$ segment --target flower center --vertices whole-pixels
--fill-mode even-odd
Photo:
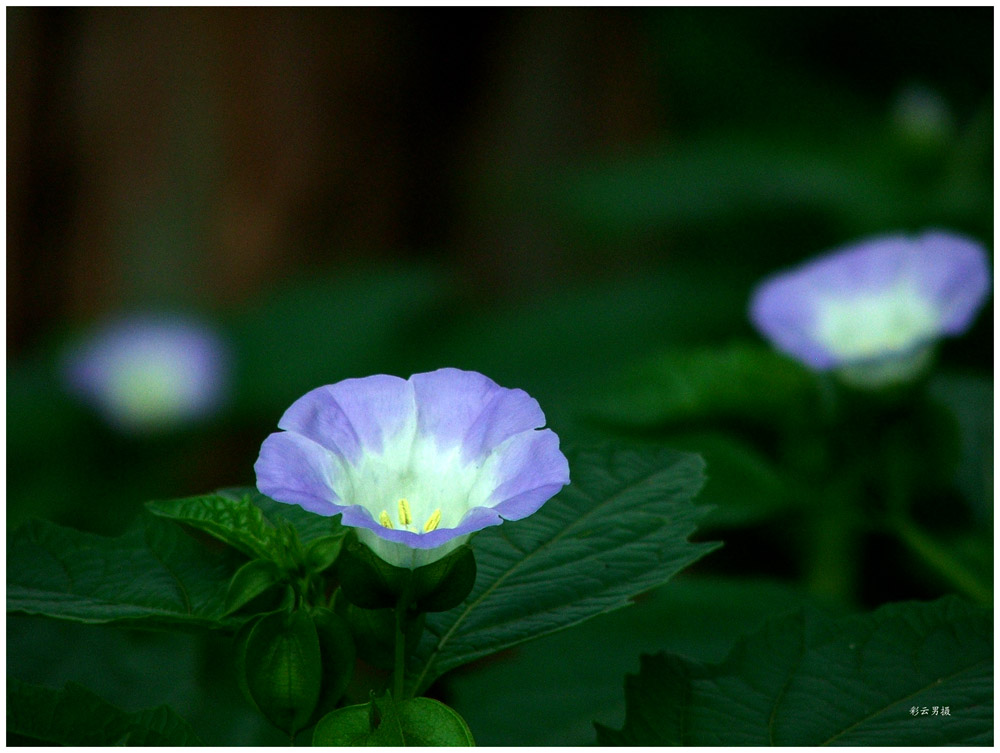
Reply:
[[[413,532],[419,532],[413,524],[412,512],[408,500],[404,498],[400,498],[397,505],[398,509],[398,515],[397,519],[400,527]],[[441,519],[441,508],[436,508],[426,521],[422,528],[423,532],[430,532],[436,529]],[[379,516],[379,522],[384,528],[392,529],[396,528],[387,510],[383,509]]]
[[[867,359],[904,351],[933,336],[937,332],[938,318],[936,312],[912,285],[900,284],[894,287],[868,294],[837,299],[829,298],[819,306],[816,324],[816,337],[837,357],[847,361]]]
[[[347,462],[331,453],[331,474],[329,483],[338,496],[347,503],[362,506],[384,528],[421,533],[457,527],[468,512],[475,507],[487,506],[491,494],[497,485],[494,464],[486,462],[464,462],[460,447],[440,448],[433,437],[420,435],[411,427],[385,439],[379,452],[364,451],[354,462]]]

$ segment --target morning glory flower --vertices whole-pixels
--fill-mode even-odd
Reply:
[[[385,375],[348,379],[312,390],[291,405],[277,424],[282,430],[265,438],[255,467],[258,489],[267,496],[321,515],[342,515],[341,524],[357,528],[358,538],[389,564],[412,569],[435,561],[467,541],[475,531],[532,514],[569,482],[568,461],[559,449],[558,435],[542,427],[546,420],[536,400],[521,390],[503,388],[480,373],[447,368],[403,378]]]
[[[928,231],[914,237],[895,235],[872,238],[831,252],[795,268],[778,273],[763,281],[754,292],[749,310],[753,323],[776,347],[817,371],[833,370],[846,381],[860,386],[876,387],[912,378],[930,362],[932,345],[941,336],[961,334],[970,326],[991,285],[984,247],[970,239],[948,232]]]
[[[225,398],[229,367],[228,349],[216,333],[203,324],[177,316],[143,314],[111,321],[99,327],[69,351],[65,359],[64,375],[69,391],[97,409],[111,425],[125,432],[137,433],[176,428],[207,416],[216,411]]]

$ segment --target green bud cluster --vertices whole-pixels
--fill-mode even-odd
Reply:
[[[396,720],[393,727],[413,744],[472,744],[468,729],[458,715],[435,700],[403,697],[401,669],[420,641],[427,612],[448,610],[462,603],[470,593],[477,575],[473,550],[465,545],[430,565],[411,570],[387,564],[350,533],[337,532],[314,539],[303,547],[292,530],[277,531],[272,550],[245,563],[232,577],[225,598],[224,615],[246,617],[234,640],[237,681],[250,703],[290,738],[322,719],[322,739],[345,739],[345,735],[377,742],[385,736],[382,716],[389,714]],[[386,669],[396,672],[395,701],[389,693],[366,704],[337,708],[349,693],[358,660],[375,672],[375,690],[388,681]],[[365,689],[355,682],[354,697]],[[432,742],[440,738],[452,743]]]

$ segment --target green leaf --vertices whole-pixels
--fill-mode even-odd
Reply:
[[[62,691],[26,684],[15,678],[7,677],[7,732],[51,744],[67,746],[178,746],[203,744],[189,725],[166,705],[135,712],[127,712],[108,703],[95,694],[75,683],[68,683]]]
[[[153,628],[168,628],[178,626],[234,629],[236,623],[222,615],[226,591],[241,558],[232,549],[207,547],[168,521],[145,515],[121,537],[111,538],[85,533],[38,520],[29,521],[16,530],[8,540],[7,612],[19,612],[90,623],[120,623]]]
[[[262,494],[253,487],[230,487],[216,491],[217,496],[238,501],[245,500],[261,510],[266,520],[276,527],[285,524],[290,524],[297,534],[300,542],[304,545],[308,545],[320,538],[343,535],[347,531],[340,526],[340,516],[324,516],[309,512],[297,505],[278,502]]]
[[[703,483],[703,463],[699,457],[662,448],[620,449],[606,446],[569,453],[572,483],[531,517],[482,531],[473,542],[479,575],[468,601],[447,612],[427,615],[427,634],[410,666],[410,675],[418,692],[445,671],[516,644],[583,621],[601,613],[627,605],[629,598],[669,579],[676,572],[715,548],[716,544],[694,544],[686,541],[704,512],[691,502]]]
[[[670,350],[632,366],[605,390],[593,411],[593,417],[617,426],[636,428],[658,427],[690,421],[739,419],[772,423],[789,418],[800,418],[804,412],[815,410],[818,394],[816,378],[799,364],[763,345],[738,342],[725,346]]]
[[[226,615],[236,611],[256,598],[283,579],[283,574],[279,567],[272,561],[267,559],[256,559],[246,563],[236,572],[231,581],[226,595],[224,609]]]
[[[354,705],[331,712],[316,725],[313,736],[313,746],[406,746],[410,747],[475,746],[469,727],[457,712],[437,700],[421,697],[395,702],[388,694],[367,704]]]
[[[194,527],[234,547],[250,557],[273,558],[275,551],[281,546],[278,530],[266,519],[261,509],[252,503],[248,497],[234,499],[216,495],[206,495],[187,498],[148,502],[145,506],[152,514]]]
[[[665,650],[703,661],[721,662],[738,639],[760,628],[769,618],[802,606],[804,593],[785,584],[744,578],[724,579],[683,572],[663,586],[644,593],[630,607],[603,614],[581,624],[516,647],[491,660],[464,667],[444,679],[450,704],[466,719],[482,746],[584,746],[593,744],[593,720],[611,724],[623,719],[626,705],[621,692],[621,678],[634,668],[637,655]],[[502,716],[495,713],[496,708],[505,709]]]
[[[315,625],[306,611],[297,610],[290,613],[280,612],[269,614],[260,619],[250,632],[245,647],[245,656],[242,663],[246,676],[246,686],[252,699],[260,710],[275,726],[290,734],[302,729],[311,716],[319,699],[322,682],[321,650]]]
[[[597,725],[600,745],[779,745],[810,746],[836,744],[857,746],[990,745],[993,739],[993,653],[992,618],[989,609],[973,607],[953,596],[931,603],[910,602],[887,605],[872,613],[834,620],[806,610],[771,622],[761,631],[741,642],[721,665],[706,666],[664,654],[642,656],[639,675],[626,677],[627,714],[624,729],[616,732]]]
[[[335,563],[341,551],[343,540],[343,535],[339,533],[314,540],[307,548],[305,554],[305,566],[311,573],[322,573]]]

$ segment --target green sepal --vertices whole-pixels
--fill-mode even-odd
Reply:
[[[312,617],[316,630],[320,648],[322,667],[322,684],[320,697],[313,715],[314,719],[332,710],[343,695],[354,672],[356,657],[355,643],[349,626],[343,617],[326,608],[321,608],[312,612]]]
[[[380,698],[374,698],[371,702],[342,708],[328,714],[317,724],[313,734],[313,746],[406,746],[410,747],[471,746],[475,743],[467,724],[457,712],[437,700],[421,697],[395,702],[389,693]]]
[[[236,572],[230,582],[225,601],[224,615],[228,615],[245,606],[259,597],[269,589],[282,581],[284,575],[280,568],[271,560],[263,559],[256,559],[246,563]]]
[[[476,575],[475,559],[471,548],[464,544],[441,559],[427,565],[413,569],[397,567],[385,562],[351,534],[347,540],[338,563],[338,574],[345,597],[354,605],[367,609],[396,608],[402,597],[407,606],[422,611],[444,611],[460,604],[472,590]]]
[[[349,533],[337,564],[337,572],[343,594],[347,600],[356,606],[367,609],[395,608],[411,571],[390,565],[376,555],[365,545],[358,541],[355,535]]]
[[[314,540],[307,546],[304,559],[306,568],[313,573],[320,573],[331,567],[337,560],[342,548],[344,538],[342,534],[335,534]]]
[[[247,637],[242,663],[248,693],[261,713],[278,728],[291,735],[304,727],[311,717],[319,699],[322,682],[321,650],[316,628],[310,615],[301,609],[289,612],[281,611],[266,615],[258,620]]]
[[[321,718],[314,728],[312,746],[328,746],[332,747],[355,746],[366,746],[372,731],[370,720],[370,714],[369,703],[348,706],[332,711]]]
[[[477,571],[473,550],[467,545],[463,545],[445,557],[430,564],[413,570],[413,579],[414,609],[423,612],[441,612],[454,608],[466,600],[474,585]]]
[[[468,726],[464,719],[454,710],[437,700],[424,697],[420,697],[402,701],[396,705],[397,716],[404,735],[406,746],[474,746],[475,742]]]
[[[364,609],[349,603],[344,603],[340,608],[354,638],[358,657],[375,667],[391,670],[394,666],[395,628],[395,609]],[[425,613],[404,612],[403,619],[404,650],[408,654],[412,653],[419,643],[425,623]]]

